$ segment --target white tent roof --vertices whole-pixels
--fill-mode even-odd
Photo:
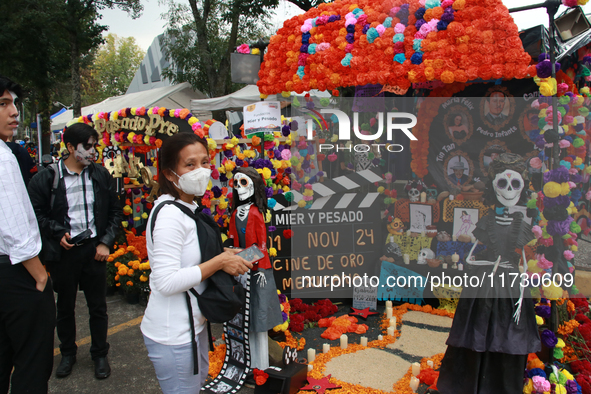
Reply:
[[[211,111],[228,109],[233,108],[241,108],[247,105],[260,101],[260,93],[258,87],[255,85],[247,85],[247,86],[231,94],[224,96],[214,98],[191,100],[191,112]],[[272,95],[265,100],[269,101],[276,100],[276,95]]]
[[[195,114],[204,111],[212,111],[239,108],[241,109],[245,106],[260,101],[260,91],[256,85],[247,85],[247,86],[229,95],[214,98],[191,100],[191,112]],[[314,97],[331,97],[329,93],[315,90],[310,92]],[[269,95],[265,101],[277,101],[277,96],[275,95]]]
[[[130,107],[151,107],[156,106],[174,109],[181,108],[189,108],[193,99],[206,97],[202,92],[193,90],[188,81],[180,84],[172,86],[168,86],[109,98],[99,103],[81,108],[82,115],[94,114],[100,112],[109,112]],[[60,130],[64,128],[69,121],[73,119],[73,111],[69,110],[51,120],[51,130]]]

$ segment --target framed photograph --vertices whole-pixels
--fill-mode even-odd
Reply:
[[[479,219],[479,210],[474,208],[454,208],[453,231],[453,235],[457,237],[461,235],[467,235],[472,237],[472,231],[474,230],[475,226]]]
[[[428,230],[426,228],[432,224],[432,206],[428,204],[418,204],[410,203],[410,231],[418,233],[425,232]]]
[[[231,345],[232,357],[232,358],[240,363],[244,363],[245,361],[244,348],[243,344],[239,342],[234,340],[230,340]]]
[[[236,382],[238,382],[243,373],[243,369],[238,367],[235,365],[230,364],[225,372],[223,376],[226,378]]]

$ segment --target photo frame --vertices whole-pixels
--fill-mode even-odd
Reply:
[[[453,231],[452,235],[457,237],[461,235],[473,236],[472,231],[474,230],[479,219],[479,210],[476,208],[469,208],[458,207],[454,208]]]
[[[411,232],[420,233],[427,231],[427,226],[431,226],[433,221],[432,216],[432,206],[429,204],[425,204],[409,203],[410,217],[410,226],[409,228]]]

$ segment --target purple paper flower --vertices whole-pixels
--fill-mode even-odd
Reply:
[[[271,187],[267,187],[266,190],[266,196],[267,198],[271,198],[273,195],[273,189]]]
[[[545,305],[535,306],[535,311],[536,315],[540,316],[540,317],[548,319],[551,315],[551,309],[549,306]],[[546,377],[545,374],[544,377]]]
[[[558,342],[558,341],[555,335],[551,330],[547,329],[546,329],[542,332],[541,337],[542,342],[546,347],[550,348],[554,348]]]
[[[268,226],[268,230],[269,232],[273,232],[276,231],[276,227],[271,225],[272,226]]]
[[[202,213],[206,215],[211,216],[211,212],[210,208],[204,208],[202,211]]]
[[[282,314],[282,316],[283,322],[287,321],[288,317],[288,316],[285,312],[281,312]],[[284,302],[286,301],[281,301]],[[281,298],[281,295],[280,296]]]
[[[286,302],[287,299],[285,295],[284,294],[280,294],[278,295],[280,303],[282,303]]]
[[[214,186],[211,190],[212,190],[215,199],[221,197],[222,193],[222,191],[218,186]]]

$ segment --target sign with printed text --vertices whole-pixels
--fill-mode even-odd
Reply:
[[[244,131],[245,135],[248,135],[261,132],[273,132],[281,130],[281,110],[280,103],[275,101],[261,101],[243,107],[244,123]]]
[[[369,307],[370,310],[375,311],[377,308],[377,297],[378,287],[374,287],[370,286],[366,287],[364,286],[362,287],[354,287],[353,292],[353,308],[360,309],[364,309]]]

